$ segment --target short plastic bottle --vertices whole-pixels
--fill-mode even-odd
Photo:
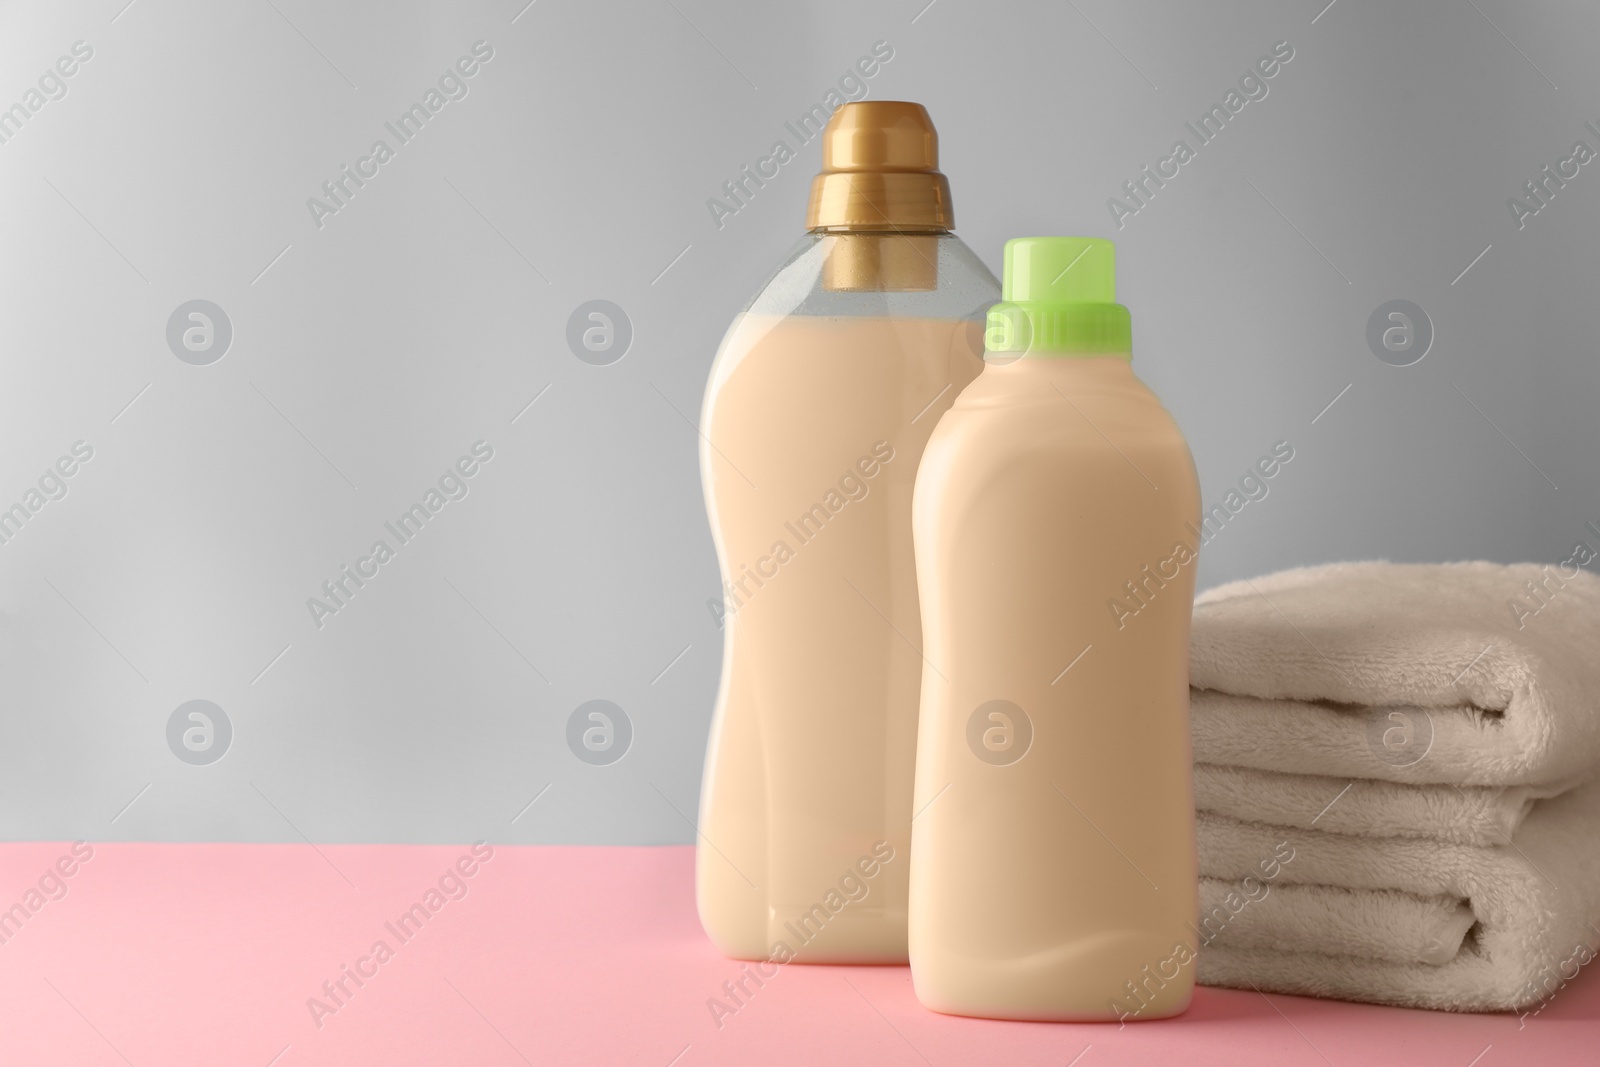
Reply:
[[[916,995],[940,1012],[993,1018],[1079,1021],[1159,1018],[1183,1012],[1193,991],[1198,905],[1188,694],[1188,644],[1196,562],[1199,495],[1192,457],[1172,417],[1132,371],[1128,310],[1115,302],[1112,242],[1085,238],[1029,238],[1006,245],[1003,302],[989,314],[987,366],[942,418],[925,450],[915,489],[913,525],[927,662],[923,675],[911,863],[909,950]]]

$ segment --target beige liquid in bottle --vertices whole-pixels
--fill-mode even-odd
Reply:
[[[898,171],[863,204],[828,199],[840,186],[825,173],[813,198],[813,223],[833,218],[842,228],[815,231],[726,335],[711,374],[702,419],[701,460],[706,499],[724,581],[725,666],[707,754],[697,853],[697,900],[703,926],[720,951],[737,958],[826,963],[905,962],[913,766],[922,662],[920,624],[911,536],[911,500],[917,463],[938,418],[981,369],[981,309],[998,295],[994,277],[948,231],[948,204],[923,217],[897,199],[931,174]],[[932,131],[920,106],[847,104],[829,126],[831,159],[863,159],[861,145],[896,148],[932,166]],[[887,233],[849,211],[884,207],[912,213]],[[857,172],[844,192],[871,181]]]
[[[1105,271],[1104,293],[1069,276],[1048,285],[1088,239],[1031,239],[1077,243],[1034,250],[1026,240],[1007,244],[1006,285],[1013,316],[998,308],[1000,326],[1019,323],[1034,336],[997,354],[941,421],[926,450],[916,489],[914,527],[928,665],[924,671],[911,865],[910,954],[916,995],[935,1011],[996,1018],[1080,1021],[1159,1018],[1183,1012],[1192,995],[1198,906],[1188,709],[1188,651],[1199,500],[1191,455],[1170,415],[1131,371],[1125,348],[1126,310],[1110,303],[1110,242],[1089,242],[1086,272]],[[1068,323],[1051,319],[1056,292],[1120,311],[1067,310]]]
[[[729,584],[723,725],[709,755],[700,873],[700,907],[709,932],[727,954],[766,959],[776,942],[786,943],[806,962],[903,962],[912,784],[922,642],[909,527],[915,468],[938,414],[978,370],[978,323],[942,320],[744,318],[736,324],[728,343],[748,346],[748,354],[722,383],[708,415],[706,457]],[[871,880],[856,868],[862,858],[879,860]],[[830,891],[848,901],[835,911],[826,906]]]

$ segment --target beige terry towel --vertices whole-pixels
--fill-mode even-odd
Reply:
[[[1282,772],[1453,785],[1570,787],[1600,769],[1600,648],[1600,579],[1583,570],[1569,576],[1556,566],[1468,563],[1425,565],[1361,562],[1297,569],[1213,588],[1196,599],[1191,655],[1193,737],[1197,762]]]
[[[1512,1010],[1543,1001],[1595,953],[1600,925],[1600,783],[1537,804],[1511,842],[1497,847],[1478,847],[1414,838],[1373,838],[1280,827],[1203,814],[1198,818],[1200,863],[1214,901],[1219,882],[1259,896],[1219,929],[1203,928],[1197,978],[1205,984],[1451,1010]],[[1263,883],[1262,860],[1285,855],[1284,841],[1294,852],[1289,861],[1274,864],[1275,878]],[[1374,945],[1388,934],[1398,939],[1388,950]]]
[[[1327,954],[1331,947],[1367,959],[1438,966],[1455,958],[1475,920],[1472,910],[1459,900],[1445,896],[1424,897],[1401,892],[1271,883],[1259,878],[1244,884],[1204,877],[1200,881],[1200,937],[1202,953],[1214,943],[1228,948],[1269,950],[1273,952]]]
[[[1424,837],[1471,845],[1499,845],[1512,839],[1537,799],[1555,794],[1555,787],[1408,785],[1372,779],[1349,779],[1303,774],[1290,774],[1200,763],[1193,768],[1196,809],[1246,821],[1257,821],[1298,828],[1377,837]]]
[[[1572,566],[1350,563],[1300,569],[1218,587],[1196,598],[1190,675],[1203,915],[1198,979],[1210,984],[1443,1009],[1504,1011],[1541,1002],[1593,956],[1600,936],[1600,783],[1600,687],[1600,578]]]

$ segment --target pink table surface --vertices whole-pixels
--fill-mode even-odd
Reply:
[[[941,1017],[917,1004],[906,967],[784,967],[719,1026],[707,1004],[741,968],[716,954],[699,929],[693,903],[692,848],[494,847],[492,857],[432,901],[424,898],[469,846],[376,846],[101,844],[67,877],[44,877],[71,848],[61,843],[0,844],[0,910],[17,903],[35,910],[0,927],[0,1064],[98,1067],[447,1065],[602,1064],[690,1067],[701,1064],[1076,1065],[1408,1064],[1453,1067],[1600,1062],[1600,979],[1583,972],[1536,1016],[1454,1015],[1202,988],[1184,1018],[1128,1025],[1024,1024]],[[346,965],[369,973],[338,1005],[321,990]],[[387,926],[418,902],[438,909],[403,941]],[[392,952],[382,963],[368,955],[380,939]],[[313,1014],[312,996],[337,1009]]]

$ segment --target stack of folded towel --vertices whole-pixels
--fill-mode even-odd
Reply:
[[[1600,931],[1600,579],[1572,566],[1354,563],[1295,570],[1214,588],[1195,602],[1191,675],[1201,906],[1199,980],[1206,984],[1452,1010],[1511,1010],[1545,1001],[1595,955]]]

